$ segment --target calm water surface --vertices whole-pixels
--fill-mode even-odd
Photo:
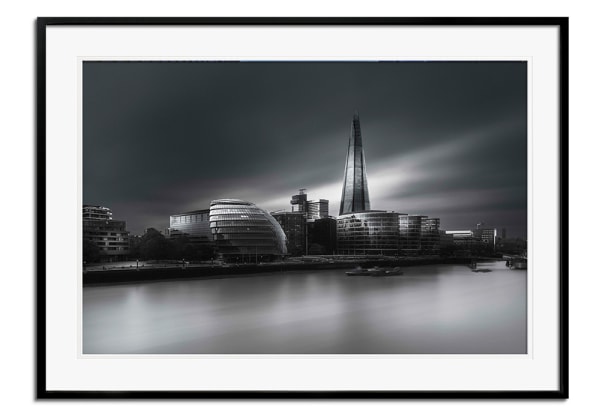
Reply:
[[[428,354],[527,353],[527,288],[526,271],[510,270],[501,262],[478,265],[493,270],[487,273],[475,273],[465,266],[442,265],[404,268],[404,275],[393,277],[347,277],[342,270],[276,273],[219,279],[175,280],[156,283],[83,288],[83,351],[87,354],[207,354],[291,353],[306,354],[331,353]]]

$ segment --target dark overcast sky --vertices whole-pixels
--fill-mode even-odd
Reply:
[[[359,110],[372,209],[440,217],[442,229],[468,229],[480,221],[499,229],[506,227],[509,236],[526,236],[527,196],[527,70],[525,62],[286,62],[85,62],[83,76],[83,203],[110,206],[117,220],[126,220],[129,231],[139,235],[145,227],[168,228],[169,215],[208,207],[211,199],[238,198],[250,201],[267,210],[290,209],[289,199],[300,188],[307,188],[309,199],[330,199],[330,214],[338,214],[350,125],[354,111]]]

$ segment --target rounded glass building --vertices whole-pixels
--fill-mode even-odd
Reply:
[[[337,217],[337,239],[338,253],[348,255],[398,255],[399,231],[398,214],[393,212],[379,211],[369,211],[365,212],[344,214]]]
[[[244,262],[257,262],[271,260],[287,254],[286,237],[279,223],[267,212],[259,208],[254,204],[246,201],[234,199],[220,199],[211,202],[209,216],[211,233],[219,254],[227,261]]]

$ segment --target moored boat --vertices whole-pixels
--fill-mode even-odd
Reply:
[[[506,261],[506,266],[511,269],[523,269],[523,270],[527,269],[527,257],[523,255],[520,256],[516,255],[510,256],[512,255],[504,255],[503,257]]]
[[[385,269],[375,266],[375,267],[367,269],[367,271],[368,275],[373,276],[382,276],[386,274],[386,273]]]
[[[386,273],[386,275],[401,275],[405,274],[400,270],[400,267],[395,267],[391,270],[387,270]]]
[[[369,275],[367,269],[364,269],[359,266],[354,269],[350,271],[345,272],[346,275],[351,276],[356,276]]]
[[[513,260],[511,263],[510,268],[513,269],[527,269],[527,259],[519,259],[517,260]]]
[[[376,267],[371,268],[367,269],[364,269],[360,267],[356,267],[356,268],[350,271],[345,272],[346,275],[351,276],[386,276],[403,275],[403,271],[400,271],[400,267],[395,267],[390,270],[384,268]]]

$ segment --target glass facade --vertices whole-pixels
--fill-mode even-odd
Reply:
[[[421,222],[421,255],[440,255],[440,234],[439,230],[440,224],[440,218],[430,218],[423,215]]]
[[[425,256],[439,255],[440,251],[440,219],[419,215],[413,215],[399,214],[399,242],[400,254],[406,256],[410,256],[427,255]]]
[[[191,243],[207,243],[212,241],[212,235],[210,227],[209,213],[209,209],[199,210],[170,216],[170,220],[169,237],[174,238],[181,236],[188,236]]]
[[[210,207],[209,219],[212,236],[218,251],[226,261],[257,262],[267,260],[287,254],[286,237],[279,223],[267,212],[259,208],[255,204],[241,200],[230,199],[212,200]]]
[[[417,215],[398,214],[399,224],[399,246],[401,255],[408,256],[415,256],[421,254],[421,244],[422,222],[423,216]]]
[[[331,218],[319,218],[321,219],[308,220],[307,227],[308,253],[310,255],[331,255],[337,252],[337,223],[335,219]]]
[[[340,215],[352,213],[358,213],[370,210],[370,203],[367,180],[365,160],[363,150],[360,123],[358,113],[355,113],[351,127],[344,177],[344,181],[340,206]]]
[[[337,218],[337,253],[347,255],[398,255],[399,226],[398,221],[398,214],[393,212],[377,211],[364,212],[342,215]]]
[[[290,255],[294,256],[298,256],[306,254],[306,217],[304,213],[300,212],[276,212],[271,214],[279,224],[285,233],[287,240],[287,249]]]

